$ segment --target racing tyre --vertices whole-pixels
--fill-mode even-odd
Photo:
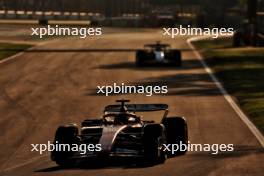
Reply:
[[[166,136],[167,144],[176,144],[180,149],[180,146],[182,146],[181,150],[179,150],[173,153],[171,152],[172,151],[168,152],[168,156],[171,157],[179,155],[182,155],[186,153],[188,149],[188,133],[187,124],[186,120],[182,117],[169,117],[163,119],[162,123],[165,127],[166,130],[165,131]]]
[[[264,39],[262,34],[262,38],[259,33],[259,36],[257,38],[257,46],[263,47],[264,45]]]
[[[167,143],[166,142],[165,129],[163,125],[157,124],[149,124],[144,127],[144,138],[143,136],[144,142],[144,156],[146,164],[147,164],[151,165],[164,163],[167,157],[166,151],[165,153],[164,151],[163,144]]]
[[[241,43],[242,38],[241,40],[242,37],[240,32],[235,32],[233,36],[233,46],[236,47],[240,47],[242,42]]]
[[[181,67],[182,66],[181,51],[177,50],[172,50],[171,53],[171,57],[170,55],[171,59],[170,57],[171,62],[174,66]]]
[[[136,53],[136,66],[140,67],[145,65],[144,62],[145,57],[146,55],[144,50],[138,50]]]
[[[69,144],[70,146],[73,144],[80,144],[80,140],[78,136],[78,129],[77,125],[73,124],[70,125],[58,127],[55,134],[54,144]],[[69,151],[63,151],[53,150],[51,153],[51,159],[61,166],[66,166],[68,167],[74,165],[74,161],[70,159],[69,159],[72,155],[73,157],[73,152]]]

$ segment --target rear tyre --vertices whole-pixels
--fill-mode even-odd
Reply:
[[[260,36],[258,36],[257,39],[257,46],[263,47],[264,45],[264,38]]]
[[[242,41],[242,36],[240,32],[235,32],[233,36],[233,46],[236,47],[240,47],[242,42],[241,39]]]
[[[73,124],[70,125],[58,127],[55,134],[54,144],[69,144],[70,148],[72,145],[73,144],[80,144],[80,140],[78,136],[78,129],[77,125]],[[73,156],[73,152],[71,151],[63,151],[53,150],[51,153],[51,159],[61,166],[68,167],[73,165],[76,163],[71,159],[69,159]]]
[[[181,150],[179,150],[173,153],[172,152],[168,152],[168,156],[171,157],[177,156],[178,155],[182,155],[186,153],[188,148],[188,133],[187,124],[186,120],[182,117],[169,117],[163,119],[162,123],[165,127],[167,144],[176,144],[180,147],[181,144],[182,146]],[[184,146],[186,147],[183,147]]]
[[[144,60],[146,55],[144,50],[138,50],[136,53],[136,66],[140,67],[145,65]]]
[[[175,66],[180,67],[182,66],[181,51],[179,50],[172,50],[171,53],[170,58],[169,58],[171,63]]]
[[[165,144],[166,143],[165,130],[164,126],[159,124],[149,124],[144,127],[144,159],[146,163],[146,164],[151,165],[164,163],[167,157],[166,151],[165,153],[164,151],[163,144]]]

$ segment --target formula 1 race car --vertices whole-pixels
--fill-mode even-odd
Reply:
[[[182,64],[181,55],[181,51],[176,49],[171,49],[169,44],[162,44],[159,42],[155,43],[157,44],[148,44],[144,45],[144,49],[142,50],[137,50],[136,55],[136,65],[139,66],[144,66],[158,64],[158,65],[163,64],[172,66],[176,66],[180,67]]]
[[[80,130],[80,135],[76,123],[58,127],[55,135],[54,144],[66,144],[71,145],[75,144],[82,145],[88,145],[92,144],[96,145],[100,144],[100,150],[94,151],[89,151],[82,153],[79,151],[61,151],[55,150],[51,152],[51,159],[59,165],[66,166],[71,166],[77,163],[81,160],[85,163],[89,163],[89,159],[92,160],[119,158],[132,158],[143,163],[154,164],[164,163],[167,157],[185,154],[187,150],[183,150],[172,153],[164,150],[164,145],[169,144],[188,144],[187,123],[183,117],[167,117],[168,111],[168,104],[127,104],[128,100],[118,100],[116,101],[122,104],[109,105],[105,107],[104,113],[101,119],[88,119],[83,121]],[[165,111],[160,124],[153,121],[145,121],[135,112],[155,112],[158,111]]]

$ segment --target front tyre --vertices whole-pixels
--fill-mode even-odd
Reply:
[[[151,165],[155,164],[159,164],[164,163],[167,157],[166,152],[164,152],[163,144],[165,144],[166,143],[165,130],[163,125],[157,124],[152,124],[144,127],[144,155],[145,161],[146,163]]]
[[[57,145],[58,145],[62,144],[67,145],[70,147],[73,145],[71,144],[80,144],[80,140],[78,136],[78,129],[77,125],[73,124],[69,124],[71,125],[62,126],[58,127],[55,134],[54,144]],[[65,166],[68,167],[74,165],[74,161],[70,159],[73,155],[75,153],[69,150],[72,148],[68,148],[70,149],[67,151],[57,150],[53,150],[51,153],[51,159],[61,166]]]
[[[162,123],[165,127],[166,131],[166,136],[167,144],[175,144],[179,146],[181,146],[179,145],[185,146],[183,150],[178,150],[178,151],[174,153],[170,152],[168,154],[169,157],[173,157],[179,155],[183,155],[187,152],[188,148],[188,132],[187,123],[184,117],[169,117],[163,119]]]

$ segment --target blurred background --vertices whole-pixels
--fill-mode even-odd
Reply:
[[[190,24],[196,26],[236,26],[243,22],[247,18],[254,16],[257,14],[260,18],[263,16],[264,0],[218,0],[214,1],[206,0],[80,0],[76,1],[66,0],[14,0],[0,0],[0,18],[15,19],[30,19],[35,18],[58,19],[68,19],[93,20],[94,22],[98,22],[98,20],[109,20],[108,25],[126,25],[143,27],[141,26],[156,26],[165,25],[161,23],[167,23],[167,25],[184,24]],[[114,22],[122,19],[119,24]],[[151,19],[157,19],[154,21]],[[264,21],[262,18],[260,21]]]
[[[240,38],[244,38],[244,40],[251,40],[246,43],[256,45],[258,36],[263,39],[264,19],[264,0],[218,0],[214,1],[204,0],[80,0],[76,1],[66,0],[7,0],[0,0],[0,19],[9,20],[38,20],[39,23],[45,25],[51,20],[68,20],[80,21],[85,24],[104,26],[127,27],[172,27],[180,25],[186,26],[190,25],[193,27],[233,27],[239,30],[241,34]]]

